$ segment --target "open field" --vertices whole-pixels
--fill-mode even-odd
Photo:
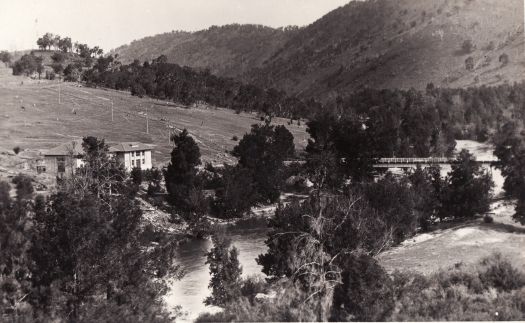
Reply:
[[[401,270],[415,271],[427,274],[435,272],[441,269],[447,269],[454,266],[473,265],[482,259],[494,253],[500,253],[508,258],[518,268],[525,268],[525,226],[519,224],[511,219],[514,209],[514,203],[499,201],[495,201],[492,205],[494,222],[490,224],[483,223],[482,219],[473,220],[450,228],[417,235],[411,239],[404,241],[401,245],[383,253],[379,257],[379,261],[388,271]]]
[[[128,93],[109,90],[80,87],[75,84],[33,80],[25,77],[11,75],[11,70],[0,65],[0,150],[11,151],[13,147],[18,146],[23,150],[45,150],[66,141],[90,135],[105,138],[107,142],[130,141],[138,141],[154,144],[153,158],[156,165],[164,164],[168,159],[172,146],[169,142],[169,134],[186,127],[199,145],[204,161],[218,163],[234,161],[232,156],[227,153],[238,143],[231,138],[236,135],[239,139],[249,130],[251,125],[261,121],[255,114],[246,113],[236,114],[233,110],[202,107],[189,109],[168,102],[146,98],[133,97]],[[307,139],[304,122],[300,125],[287,125],[288,120],[274,117],[273,124],[284,124],[294,135],[297,149],[304,149]],[[149,124],[149,135],[146,131],[146,109],[148,114]],[[111,119],[111,106],[112,102],[114,107],[114,123]]]

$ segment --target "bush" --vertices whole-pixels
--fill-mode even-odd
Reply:
[[[462,44],[461,48],[463,52],[463,53],[468,54],[472,52],[475,47],[471,40],[465,40]]]
[[[499,56],[499,62],[503,65],[501,66],[506,66],[509,62],[509,58],[508,54],[504,53]]]
[[[471,71],[474,70],[474,63],[475,65],[473,57],[469,56],[465,61],[465,67],[467,71]]]
[[[395,272],[393,276],[394,291],[396,302],[396,311],[388,320],[401,321],[426,321],[449,320],[458,321],[477,320],[523,320],[525,316],[525,281],[523,272],[519,271],[499,255],[495,254],[483,260],[472,270],[457,270],[441,271],[428,277],[418,274]]]
[[[64,68],[61,63],[54,63],[56,64],[52,64],[52,68],[54,72],[58,74],[62,72],[63,72]]]
[[[516,290],[525,287],[525,274],[512,266],[510,262],[499,254],[496,254],[492,256],[485,258],[481,263],[482,268],[479,274],[480,279],[488,286],[493,287],[501,291],[505,291]]]
[[[333,311],[331,320],[340,321],[358,320],[359,321],[384,321],[394,309],[394,302],[392,284],[391,280],[383,268],[370,256],[363,254],[358,256],[350,255],[346,255],[342,256],[339,266],[341,268],[342,284],[335,286],[333,297]]]
[[[487,224],[493,223],[493,217],[489,215],[485,215],[483,219],[484,221],[484,223],[489,223]]]
[[[13,148],[14,153],[18,155],[21,149],[19,149],[21,148],[17,146]]]
[[[20,174],[19,174],[12,179],[12,183],[15,184],[17,196],[20,199],[30,199],[34,191],[32,183],[32,179],[26,175]]]
[[[238,141],[238,138],[235,134],[232,138],[233,141]]]
[[[45,75],[45,79],[52,80],[53,80],[57,77],[56,76],[55,72],[51,71],[50,73],[50,71],[46,71]]]
[[[141,184],[143,180],[143,174],[142,170],[138,167],[135,167],[131,170],[130,177],[132,181],[135,185],[141,185]]]
[[[56,63],[62,63],[64,62],[66,58],[66,54],[58,52],[55,52],[51,57],[52,61]]]

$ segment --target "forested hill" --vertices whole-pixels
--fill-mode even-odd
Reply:
[[[220,27],[213,26],[208,29],[196,32],[175,31],[144,38],[115,49],[111,54],[118,54],[120,62],[129,63],[136,59],[140,61],[150,61],[161,55],[165,55],[170,63],[197,68],[208,68],[211,73],[221,76],[237,76],[255,67],[259,67],[299,29],[295,27],[279,28],[276,29],[259,25],[245,25],[233,24]]]
[[[370,0],[353,2],[334,10],[310,25],[299,29],[284,30],[258,26],[233,25],[213,28],[195,33],[176,32],[150,37],[119,48],[115,51],[124,62],[150,60],[164,53],[170,62],[193,67],[208,67],[212,73],[222,76],[243,76],[242,81],[255,83],[264,87],[277,87],[291,94],[297,93],[321,99],[345,93],[358,87],[395,88],[423,88],[431,82],[440,87],[466,87],[476,85],[494,85],[523,79],[525,72],[525,49],[523,29],[523,0]]]
[[[276,85],[290,93],[299,92],[314,96],[324,96],[328,93],[343,92],[362,86],[382,88],[422,88],[431,82],[440,87],[462,87],[485,84],[499,84],[506,81],[522,80],[525,73],[525,64],[523,22],[523,0],[376,0],[360,2],[355,1],[333,11],[299,32],[284,45],[282,49],[267,62],[261,70],[251,72],[252,78],[260,83]]]

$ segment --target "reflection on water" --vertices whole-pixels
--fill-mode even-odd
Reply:
[[[208,288],[210,278],[208,265],[205,264],[206,260],[206,253],[211,249],[212,245],[211,240],[193,240],[180,247],[176,256],[176,262],[184,268],[186,275],[179,281],[174,282],[169,293],[166,298],[166,302],[169,308],[179,305],[182,306],[182,311],[189,313],[182,320],[192,320],[196,318],[199,313],[208,311],[211,312],[218,310],[212,307],[206,307],[203,303],[204,299],[211,294]],[[243,268],[243,277],[257,274],[262,275],[261,268],[254,259],[260,254],[266,252],[266,246],[263,241],[266,239],[266,229],[256,229],[254,230],[245,230],[226,233],[231,239],[233,245],[239,250],[239,260]]]

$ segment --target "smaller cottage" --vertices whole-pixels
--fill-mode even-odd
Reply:
[[[46,172],[61,177],[67,174],[72,174],[76,169],[84,164],[82,157],[84,153],[82,145],[82,140],[76,140],[62,144],[43,153],[45,166],[40,168]]]

